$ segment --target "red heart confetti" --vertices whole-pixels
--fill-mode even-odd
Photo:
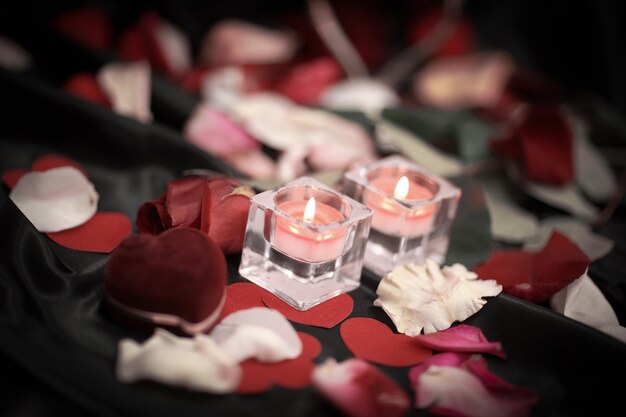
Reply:
[[[281,313],[289,320],[302,324],[326,328],[332,328],[352,313],[354,302],[352,297],[347,294],[343,294],[328,300],[308,310],[302,311],[296,309],[288,304],[278,297],[266,291],[265,290],[262,299],[264,304],[268,307]]]
[[[394,334],[388,326],[374,319],[361,317],[346,320],[340,327],[340,335],[345,344],[355,357],[367,360],[381,365],[401,367],[414,365],[423,361],[432,355],[432,351],[422,346],[415,338],[401,334]]]
[[[494,279],[503,286],[503,292],[526,300],[535,303],[539,303],[544,301],[584,274],[590,262],[585,253],[561,233],[555,231],[546,245],[540,252],[533,253],[516,250],[497,250],[493,252],[491,258],[484,263],[475,268],[474,272],[484,279]]]
[[[228,315],[237,311],[255,307],[265,307],[263,300],[263,296],[266,291],[257,285],[247,282],[239,282],[228,285],[226,289],[226,300],[221,315],[220,320]]]
[[[62,14],[56,18],[53,24],[58,31],[77,41],[97,50],[102,50],[110,48],[112,41],[112,30],[108,15],[104,9],[96,5],[87,5],[82,7],[71,10]]]
[[[277,385],[285,388],[296,389],[300,389],[309,385],[311,381],[311,377],[315,364],[312,360],[321,353],[321,344],[316,338],[306,333],[298,332],[300,338],[303,346],[302,353],[297,358],[274,363],[261,363],[254,359],[244,361],[241,365],[243,373],[241,382],[236,392],[240,394],[251,394],[260,393],[269,390],[272,386]]]
[[[107,107],[111,107],[111,104],[108,95],[103,91],[94,75],[89,73],[78,73],[71,76],[64,84],[64,89],[74,95],[81,98]]]
[[[17,183],[22,176],[29,172],[28,170],[24,169],[11,169],[6,171],[2,175],[2,181],[6,187],[10,189],[14,188]]]
[[[109,253],[114,249],[127,237],[132,233],[132,222],[125,214],[116,212],[98,212],[87,222],[79,226],[74,228],[53,233],[47,233],[48,237],[57,243],[68,248],[82,251],[91,252]]]

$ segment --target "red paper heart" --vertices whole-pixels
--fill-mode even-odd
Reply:
[[[274,385],[278,385],[285,388],[296,389],[304,388],[310,384],[312,372],[315,366],[313,359],[321,353],[321,344],[316,338],[306,333],[298,332],[303,347],[302,352],[299,357],[291,360],[287,360],[276,363],[261,363],[254,359],[244,361],[241,365],[243,373],[241,382],[236,392],[240,394],[251,394],[260,393],[268,390]]]
[[[91,252],[109,253],[114,249],[126,238],[131,234],[132,228],[131,220],[127,216],[122,213],[114,212],[97,212],[89,221],[75,228],[53,233],[47,233],[48,237],[62,246],[77,250]]]
[[[401,334],[394,334],[391,329],[384,324],[374,319],[368,318],[352,318],[345,321],[340,328],[340,335],[345,344],[355,357],[367,360],[381,365],[401,367],[414,365],[424,360],[432,355],[432,351],[424,347],[414,338]]]
[[[266,306],[283,314],[288,320],[299,323],[314,326],[326,328],[332,328],[346,318],[352,312],[354,303],[352,297],[347,294],[342,294],[336,297],[330,299],[317,306],[305,311],[301,311],[294,308],[275,295],[264,290],[263,298],[263,302]]]
[[[570,283],[584,274],[590,262],[588,257],[573,243],[566,237],[558,232],[554,232],[544,248],[539,252],[533,253],[516,250],[500,250],[494,251],[490,259],[475,268],[475,272],[483,279],[494,279],[503,286],[503,292],[536,303],[543,302],[562,289]]]
[[[28,170],[24,169],[12,169],[5,171],[2,175],[2,180],[6,187],[10,189],[14,188],[17,183],[22,176],[29,172]]]
[[[228,285],[226,292],[226,299],[224,307],[221,314],[221,318],[225,317],[233,312],[254,307],[263,307],[265,306],[262,299],[264,294],[267,293],[264,289],[255,284],[244,282],[239,282]]]
[[[135,318],[147,316],[143,314],[134,314],[128,310],[133,309],[143,312],[156,313],[177,317],[191,324],[199,324],[214,316],[207,325],[197,331],[204,331],[217,321],[221,309],[226,286],[227,268],[225,257],[218,245],[210,238],[198,230],[189,228],[178,228],[169,230],[159,235],[142,234],[133,236],[127,239],[113,251],[107,263],[105,273],[105,287],[109,308]],[[182,329],[190,333],[189,329]]]

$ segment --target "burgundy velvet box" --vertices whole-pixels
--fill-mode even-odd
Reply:
[[[227,273],[226,260],[219,246],[205,234],[193,228],[179,228],[166,231],[159,235],[143,234],[135,235],[125,240],[110,256],[105,271],[105,286],[107,310],[113,318],[125,324],[144,329],[162,326],[178,333],[192,334],[208,330],[214,325],[219,316],[224,304]]]

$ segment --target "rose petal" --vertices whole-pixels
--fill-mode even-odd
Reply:
[[[347,81],[343,81],[329,87],[321,94],[320,101],[321,105],[335,110],[354,111],[360,111],[368,115],[376,116],[385,108],[400,105],[400,99],[396,93],[388,86],[374,79],[366,78],[360,78]]]
[[[334,59],[327,57],[323,57],[312,60],[291,67],[287,73],[277,84],[273,89],[297,103],[307,105],[313,105],[319,102],[320,96],[327,87],[340,80],[343,76],[343,72],[340,66]]]
[[[237,171],[253,179],[270,179],[276,177],[276,165],[272,159],[260,149],[253,149],[247,151],[239,152],[225,156],[224,160]]]
[[[71,159],[61,155],[49,154],[41,156],[34,161],[31,167],[32,171],[45,171],[53,168],[68,167],[73,167],[77,169],[83,173],[87,178],[87,173],[83,167],[78,163]]]
[[[8,189],[12,189],[25,174],[29,172],[28,170],[24,169],[13,169],[5,171],[2,175],[2,180],[5,185]]]
[[[481,417],[500,416],[504,415],[520,417],[528,415],[531,407],[538,401],[535,393],[525,388],[514,385],[489,372],[485,359],[478,355],[474,355],[470,357],[457,354],[446,353],[433,356],[430,360],[411,369],[410,378],[415,390],[416,398],[416,407],[421,409],[427,408],[430,413],[439,415]]]
[[[475,272],[482,278],[486,277],[494,279],[503,286],[505,293],[536,303],[542,302],[559,291],[575,279],[584,274],[589,264],[589,258],[573,243],[559,232],[555,231],[546,245],[541,251],[534,253],[515,250],[498,250],[493,252],[492,256],[489,260],[475,268]]]
[[[427,334],[446,329],[455,321],[463,321],[481,309],[486,302],[484,298],[496,296],[503,290],[494,280],[487,281],[477,280],[477,275],[469,271],[461,264],[448,265],[442,269],[432,260],[427,260],[423,265],[409,264],[397,267],[383,278],[376,289],[378,297],[374,302],[374,306],[380,306],[394,322],[398,331],[414,337],[423,331]]]
[[[206,35],[200,48],[199,63],[207,65],[221,65],[264,64],[288,61],[296,52],[297,41],[293,34],[283,31],[279,31],[266,28],[245,21],[234,19],[228,19],[217,23]]]
[[[330,299],[308,310],[302,311],[294,308],[286,303],[278,297],[266,291],[263,293],[263,303],[270,308],[278,311],[291,321],[303,324],[327,328],[332,328],[348,316],[352,311],[354,302],[351,296],[347,294],[342,294],[336,297]]]
[[[26,71],[31,67],[33,59],[31,55],[22,47],[10,39],[0,35],[0,67],[12,71]]]
[[[90,4],[66,11],[56,18],[53,23],[54,28],[76,41],[96,50],[104,50],[111,47],[113,37],[110,19],[105,9],[95,4]]]
[[[278,385],[285,388],[296,389],[300,389],[309,385],[311,378],[311,374],[316,365],[311,360],[321,353],[321,344],[316,338],[306,333],[297,332],[302,344],[302,352],[299,357],[291,360],[287,360],[275,363],[262,363],[252,359],[246,361],[241,364],[243,375],[241,382],[236,391],[238,394],[253,394],[263,392],[268,390],[274,385]]]
[[[30,172],[22,176],[10,193],[10,197],[17,206],[40,232],[56,232],[78,226],[86,222],[96,213],[99,196],[91,182],[78,169],[71,167],[60,167],[41,172]]]
[[[244,238],[250,204],[250,196],[251,190],[235,180],[224,178],[218,178],[209,182],[210,196],[210,218],[208,224],[203,220],[201,227],[204,232],[208,225],[208,235],[214,239],[226,254],[232,254],[241,252]]]
[[[186,338],[178,337],[162,329],[156,329],[152,337],[141,345],[130,339],[124,339],[119,343],[116,370],[116,375],[119,381],[125,383],[130,383],[140,380],[152,380],[166,384],[209,393],[225,393],[232,392],[238,385],[241,379],[242,372],[238,364],[222,351],[209,336],[201,334],[196,335],[192,338]]]
[[[110,101],[106,93],[101,89],[95,76],[89,73],[78,73],[71,76],[64,84],[64,89],[73,94],[84,99],[107,107],[111,107]]]
[[[431,356],[431,350],[422,346],[413,338],[399,334],[394,334],[391,329],[379,321],[368,318],[352,318],[345,321],[340,328],[340,336],[350,351],[358,358],[364,359],[381,365],[402,367],[416,364]]]
[[[330,358],[323,363],[317,366],[313,372],[312,381],[315,388],[318,392],[346,415],[352,417],[401,417],[407,412],[410,406],[410,398],[397,383],[375,367],[364,361],[357,359],[351,359],[338,363],[334,359]]]
[[[118,114],[135,118],[140,121],[149,123],[152,119],[152,114],[150,110],[150,96],[151,90],[150,77],[151,77],[149,64],[143,60],[138,62],[120,63],[114,62],[101,67],[96,77],[99,85],[105,92],[111,102],[113,110]]]
[[[472,23],[468,17],[461,16],[452,22],[452,27],[448,35],[437,49],[432,52],[434,57],[442,57],[463,55],[471,52],[474,48],[474,32]],[[442,7],[438,6],[434,6],[429,9],[418,14],[409,27],[408,37],[411,45],[421,41],[432,33],[443,17],[444,11]]]
[[[127,237],[132,233],[132,224],[130,219],[124,214],[115,212],[98,212],[90,219],[86,223],[74,228],[54,233],[46,233],[49,238],[62,246],[77,250],[90,252],[109,253],[114,249]]]
[[[563,210],[581,219],[592,219],[599,214],[598,208],[585,199],[577,187],[573,184],[565,186],[559,187],[550,186],[542,184],[530,182],[524,183],[524,190],[533,197],[549,205]]]
[[[191,48],[189,40],[185,33],[180,29],[169,22],[159,18],[159,23],[154,30],[153,34],[159,46],[161,52],[167,64],[168,72],[173,75],[178,75],[190,70],[192,66]]]
[[[237,311],[225,317],[213,330],[210,335],[224,350],[229,356],[239,363],[247,359],[254,358],[261,362],[277,362],[298,357],[302,351],[302,344],[295,330],[283,315],[273,310],[262,307],[254,307],[249,309]]]
[[[435,350],[444,351],[467,352],[477,352],[490,353],[504,359],[506,355],[503,350],[500,342],[489,342],[479,328],[464,324],[460,324],[441,331],[429,334],[419,335],[414,337],[424,346]]]

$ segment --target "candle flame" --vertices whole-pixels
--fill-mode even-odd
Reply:
[[[304,211],[303,217],[303,221],[310,222],[314,219],[316,210],[316,203],[314,197],[310,197],[308,201]]]
[[[406,176],[402,176],[398,181],[394,190],[394,197],[397,199],[401,200],[405,199],[408,195],[409,189],[409,181],[407,177]]]

